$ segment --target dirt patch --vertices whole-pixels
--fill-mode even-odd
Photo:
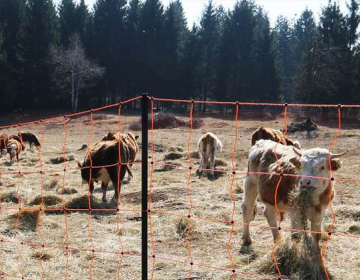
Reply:
[[[159,190],[153,190],[151,194],[151,199],[152,203],[160,202],[164,202],[168,200],[170,196],[176,196],[180,194],[184,195],[185,191],[184,189],[178,188],[167,188],[169,189]],[[121,200],[124,200],[129,203],[134,204],[141,204],[141,192],[132,192],[134,193],[129,193],[124,195]]]

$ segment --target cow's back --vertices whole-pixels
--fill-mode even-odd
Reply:
[[[262,201],[272,205],[275,205],[275,193],[278,185],[281,178],[280,184],[278,188],[278,194],[277,198],[279,204],[281,201],[284,205],[288,203],[288,194],[295,188],[298,178],[290,176],[283,176],[282,179],[279,174],[296,174],[296,167],[289,161],[293,158],[297,157],[292,147],[287,146],[268,140],[259,140],[256,144],[250,151],[248,168],[250,173],[255,172],[259,172],[261,174],[256,174],[251,175],[257,181],[259,194]],[[276,174],[268,174],[269,173],[278,173]]]

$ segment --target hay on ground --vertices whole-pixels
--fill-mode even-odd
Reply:
[[[87,195],[83,195],[75,197],[66,203],[66,208],[73,209],[89,209],[89,196]],[[113,205],[106,203],[101,202],[100,200],[93,196],[90,196],[90,205],[92,209],[105,209],[114,208]]]
[[[184,154],[179,152],[170,152],[166,154],[165,153],[164,160],[174,160],[182,158]]]
[[[40,205],[44,200],[44,204],[48,206],[51,206],[56,205],[62,203],[62,199],[60,197],[52,195],[46,195],[42,197],[39,195],[38,195],[29,202],[30,207],[31,206],[36,205]]]
[[[62,156],[57,157],[53,158],[50,159],[50,163],[55,164],[60,164],[64,162],[66,157],[66,161],[73,161],[75,158],[76,157],[72,154],[70,154],[65,157],[65,158]]]
[[[0,195],[0,198],[2,202],[11,203],[16,203],[16,205],[19,201],[19,195],[14,191],[10,191],[12,192],[5,193]]]
[[[58,193],[61,194],[61,193],[66,195],[75,194],[79,192],[74,188],[68,187],[63,189],[61,188],[58,189]]]
[[[156,113],[154,116],[154,129],[166,129],[173,128],[186,127],[190,127],[190,121],[185,121],[171,114],[160,112],[161,113]],[[194,130],[203,126],[203,120],[194,118],[192,121],[192,126]],[[132,130],[137,131],[141,130],[141,120],[139,120],[139,121],[130,125],[129,129]],[[152,128],[152,124],[151,115],[149,118],[149,122],[148,124],[149,128]]]
[[[311,236],[303,233],[299,241],[292,241],[290,237],[285,238],[276,249],[275,254],[278,266],[284,277],[291,279],[309,279],[318,280],[327,279],[322,266],[320,253],[316,251],[313,245]],[[253,265],[257,272],[267,274],[272,274],[277,275],[278,273],[271,254],[271,252],[254,263]],[[331,280],[333,278],[329,275]]]
[[[19,212],[9,216],[9,220],[12,226],[14,225],[16,221],[18,221],[17,226],[18,229],[22,231],[27,231],[25,230],[34,231],[36,230],[36,226],[39,214],[40,213],[39,208],[35,208],[33,207],[31,208],[25,208],[23,209]]]

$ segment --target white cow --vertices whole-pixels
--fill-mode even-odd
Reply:
[[[341,161],[337,158],[345,154],[331,154],[327,149],[319,148],[315,148],[301,151],[291,146],[287,146],[268,140],[259,140],[250,150],[248,162],[248,173],[256,172],[292,174],[296,174],[308,177],[283,176],[282,180],[278,188],[277,197],[277,205],[282,217],[285,212],[290,212],[291,224],[291,228],[299,230],[303,230],[308,218],[311,222],[311,231],[320,232],[324,214],[329,202],[334,196],[334,188],[331,188],[330,180],[331,175],[329,163],[329,155],[330,157],[331,170],[336,171],[341,167]],[[244,199],[242,204],[244,228],[243,229],[243,241],[244,245],[250,245],[251,241],[249,229],[249,224],[254,212],[255,203],[258,195],[265,205],[265,215],[269,224],[272,228],[272,233],[275,241],[278,235],[278,215],[275,205],[275,192],[280,176],[275,174],[248,174],[244,183]],[[319,249],[319,244],[320,234],[312,233],[315,248]],[[328,180],[317,178],[313,176],[329,178]],[[276,151],[278,162],[276,160],[275,153]],[[304,207],[304,202],[303,198],[306,198]]]
[[[200,169],[211,169],[211,175],[214,176],[215,158],[216,155],[221,152],[222,148],[222,144],[221,142],[215,134],[211,132],[207,132],[207,133],[201,136],[198,142],[198,149],[200,153]],[[202,174],[205,175],[205,170],[203,170]]]

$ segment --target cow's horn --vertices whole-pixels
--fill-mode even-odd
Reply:
[[[294,152],[300,157],[302,156],[301,150],[297,149],[298,148],[293,147]]]
[[[342,156],[348,152],[349,151],[346,151],[341,153],[335,154],[331,153],[331,158],[337,158]]]

